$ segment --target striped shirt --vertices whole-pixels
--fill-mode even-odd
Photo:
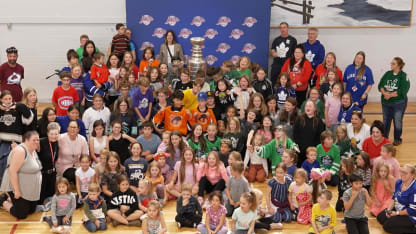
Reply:
[[[117,34],[113,37],[112,41],[113,51],[117,56],[121,57],[127,51],[129,51],[130,40],[129,39],[126,35],[122,34]]]

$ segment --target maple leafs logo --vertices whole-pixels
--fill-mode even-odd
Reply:
[[[276,49],[278,54],[278,57],[283,58],[285,58],[288,51],[289,51],[289,47],[286,47],[285,43],[282,42]]]
[[[281,100],[286,100],[287,96],[287,94],[283,91],[282,91],[278,93],[278,99]]]
[[[312,62],[314,60],[315,54],[311,52],[313,51],[309,50],[305,55],[306,59],[310,62]]]

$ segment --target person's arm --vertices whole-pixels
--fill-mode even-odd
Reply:
[[[163,214],[160,214],[160,224],[162,228],[161,229],[158,233],[159,234],[163,234],[167,232],[167,226],[165,221],[164,218]]]
[[[205,220],[205,224],[206,228],[208,234],[212,234],[210,233],[214,230],[211,230],[210,223],[210,217],[207,213]],[[216,229],[215,228],[214,233],[218,232],[217,231],[216,232],[217,228],[221,225],[218,225]]]
[[[268,213],[272,215],[274,214],[274,211],[271,205],[271,193],[272,189],[270,185],[267,186],[266,195],[266,204]]]
[[[92,136],[89,140],[89,151],[91,159],[95,162],[98,163],[98,160],[95,155],[94,148],[94,141]]]
[[[325,118],[324,116],[325,120],[325,124],[327,128],[329,128],[331,124],[330,124],[328,116],[328,111],[329,109],[327,105],[325,105]]]
[[[73,215],[73,213],[76,208],[76,202],[75,195],[74,197],[71,193],[69,196],[71,197],[70,204],[70,209],[66,215],[64,215],[68,218],[72,217]]]
[[[80,201],[82,198],[80,184],[80,179],[78,175],[75,176],[76,183],[76,187],[77,193],[79,197]]]
[[[149,105],[148,109],[148,113],[145,117],[146,122],[147,121],[151,119],[150,118],[152,112],[152,108],[153,102],[151,102],[147,105]]]
[[[219,231],[223,226],[226,221],[226,216],[224,213],[220,218],[219,224],[218,225],[214,231],[214,233],[218,233]],[[206,229],[209,230],[211,229]],[[207,224],[209,224],[208,222]],[[208,219],[208,216],[207,217]]]
[[[351,195],[348,195],[345,191],[343,197],[342,197],[344,204],[344,208],[345,210],[349,210],[352,206],[354,202],[358,195],[359,195],[360,191],[351,190]]]
[[[255,219],[251,221],[250,226],[247,233],[254,233],[254,227],[256,219],[255,221]]]
[[[113,192],[109,190],[108,183],[108,178],[104,176],[103,178],[102,176],[102,187],[103,193],[110,197],[114,196],[113,195]]]
[[[54,195],[51,202],[51,216],[52,222],[55,227],[58,225],[56,214],[57,204],[58,200],[57,202],[57,197],[58,196]]]
[[[143,218],[142,225],[142,234],[149,234],[148,227],[148,221],[149,217],[148,217],[144,219]]]
[[[182,216],[183,212],[182,201],[182,197],[179,197],[177,201],[176,207],[176,211],[178,216]]]
[[[237,220],[233,219],[231,221],[231,231],[234,232],[235,232],[236,225],[236,221]]]
[[[127,139],[130,143],[136,143],[137,142],[136,139],[130,136],[125,133],[122,133],[122,137],[123,139]]]
[[[16,148],[12,150],[12,154],[10,156],[11,158],[9,168],[9,172],[10,182],[13,188],[14,194],[15,199],[20,199],[21,195],[20,187],[18,179],[18,173],[23,164],[25,160],[25,151],[20,147],[16,147]]]
[[[226,194],[226,196],[231,206],[234,206],[234,202],[232,198],[231,199],[230,188],[227,186],[225,190]]]
[[[362,191],[364,193],[365,197],[365,202],[367,206],[371,208],[372,204],[372,200],[367,190],[368,189],[363,188]]]
[[[315,233],[319,234],[320,232],[316,223],[315,222],[315,216],[317,216],[316,212],[316,208],[314,206],[312,209],[311,221],[311,225],[314,230]]]
[[[83,208],[85,216],[87,216],[87,217],[91,222],[95,222],[96,218],[92,213],[88,204],[85,200],[84,202],[84,208]]]
[[[338,172],[340,168],[340,153],[338,147],[333,146],[333,162],[331,167],[330,170],[331,175],[335,175],[339,173]]]

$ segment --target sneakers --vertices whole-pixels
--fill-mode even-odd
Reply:
[[[4,193],[0,195],[0,207],[3,207],[3,204],[6,200],[7,202],[8,197],[7,193]]]
[[[177,226],[179,230],[181,227],[181,223],[179,222],[177,222]]]
[[[128,222],[128,226],[132,226],[141,227],[142,222],[140,221],[142,220],[133,220],[135,221],[130,221]]]
[[[50,230],[50,232],[55,233],[63,234],[65,230],[63,226],[54,227],[54,225]]]
[[[396,146],[401,145],[402,144],[402,140],[401,139],[399,140],[394,140],[393,145]]]

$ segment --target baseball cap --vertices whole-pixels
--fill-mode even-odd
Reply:
[[[207,94],[208,97],[215,97],[215,93],[212,91],[208,91]]]
[[[162,152],[158,153],[157,153],[154,158],[155,162],[156,160],[157,162],[160,157],[164,157],[165,159],[169,156],[168,155]]]
[[[203,92],[200,92],[197,97],[198,101],[206,101],[208,98],[207,93]]]

